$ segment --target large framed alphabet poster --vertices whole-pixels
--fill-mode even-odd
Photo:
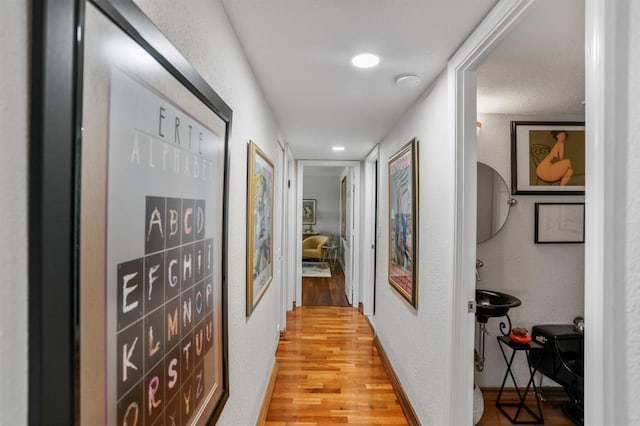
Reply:
[[[227,149],[232,111],[196,73],[132,2],[99,0],[85,3],[83,76],[80,223],[80,424],[137,425],[176,425],[201,424],[216,420],[228,396],[225,270],[226,266],[226,205]]]

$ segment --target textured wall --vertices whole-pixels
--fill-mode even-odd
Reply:
[[[521,306],[509,311],[514,326],[522,326],[530,329],[535,324],[571,323],[574,317],[584,315],[584,244],[534,244],[534,206],[536,202],[584,202],[584,196],[561,196],[515,195],[518,204],[511,208],[508,219],[503,228],[495,237],[477,246],[477,258],[482,260],[485,266],[479,270],[480,280],[476,287],[504,292],[518,297],[522,302]],[[487,114],[480,114],[479,119],[483,124],[477,135],[478,151],[478,160],[495,168],[511,188],[510,121],[583,121],[585,117],[572,115],[560,116],[556,114],[547,116]],[[476,382],[481,386],[500,386],[505,372],[505,365],[495,336],[499,335],[499,319],[490,319],[486,327],[491,335],[486,338],[485,354],[486,360],[484,372],[476,374]],[[515,362],[519,378],[523,380],[527,373],[525,361]],[[545,380],[542,385],[552,385],[551,381]]]
[[[5,279],[0,286],[0,363],[0,375],[2,382],[0,389],[1,424],[26,424],[27,420],[27,213],[27,183],[29,63],[29,31],[30,27],[28,2],[21,0],[8,0],[3,6],[3,11],[0,15],[0,91],[0,128],[2,132],[0,162],[0,216],[2,223],[0,227],[0,269]]]
[[[374,317],[376,332],[417,413],[423,424],[443,425],[448,423],[449,411],[448,385],[451,375],[448,348],[449,343],[453,273],[454,206],[454,147],[449,143],[448,126],[450,122],[447,111],[448,96],[446,72],[437,79],[425,96],[421,97],[380,145],[380,204],[379,212],[381,224],[378,244],[376,300],[376,313]],[[388,181],[387,160],[413,137],[419,138],[419,267],[418,310],[414,309],[388,282]]]
[[[279,335],[277,328],[280,284],[277,276],[250,317],[245,317],[245,287],[246,183],[247,141],[253,139],[277,166],[278,162],[277,131],[276,124],[220,2],[213,0],[181,1],[169,0],[137,0],[137,3],[233,110],[229,198],[229,223],[230,235],[227,255],[229,268],[228,297],[228,322],[230,377],[230,396],[218,424],[242,425],[255,423],[274,359]],[[275,235],[278,231],[281,204],[275,203]]]
[[[638,1],[627,0],[628,10],[624,16],[627,20],[627,52],[621,52],[628,62],[625,79],[626,86],[625,95],[621,102],[627,105],[628,111],[626,118],[626,139],[621,145],[626,148],[626,184],[625,193],[626,203],[617,207],[626,212],[625,235],[626,239],[624,249],[626,251],[624,273],[626,307],[624,307],[626,324],[626,371],[623,373],[626,377],[627,418],[628,424],[640,424],[640,406],[637,395],[637,385],[640,381],[640,216],[640,167],[640,144],[637,139],[640,132],[640,103],[637,98],[640,91],[640,82],[638,78],[640,71],[640,31],[638,25],[640,21],[640,5]]]

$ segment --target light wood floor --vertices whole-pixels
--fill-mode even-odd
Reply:
[[[266,420],[266,425],[309,425],[333,423],[372,425],[384,424],[403,425],[407,422],[373,343],[373,331],[362,313],[350,307],[304,306],[287,313],[287,333],[280,341],[276,356],[279,368],[275,385]],[[504,426],[512,424],[494,405],[498,389],[484,391],[485,406],[483,416],[478,426]],[[562,414],[560,406],[565,401],[556,399],[541,404],[546,425],[571,426],[572,422]],[[533,399],[528,403],[533,408],[535,403]]]
[[[327,307],[301,306],[287,314],[287,334],[280,342],[276,356],[279,368],[276,382],[266,421],[266,425],[308,425],[334,423],[372,425],[384,424],[403,425],[407,422],[374,345],[374,335],[368,322],[358,310],[348,307]]]

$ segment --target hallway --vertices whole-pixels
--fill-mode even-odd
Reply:
[[[406,420],[374,344],[373,332],[365,317],[356,309],[344,307],[308,307],[304,306],[287,313],[287,334],[280,342],[276,355],[279,370],[266,421],[266,425],[335,423],[354,424],[407,424]]]
[[[0,127],[5,138],[0,170],[1,268],[8,279],[1,296],[0,425],[186,425],[323,424],[334,423],[456,425],[471,425],[474,384],[486,391],[483,425],[506,423],[492,401],[507,368],[497,339],[503,320],[491,319],[483,373],[474,371],[476,288],[509,294],[521,302],[506,322],[531,330],[537,325],[570,325],[575,318],[587,319],[582,361],[585,424],[640,425],[640,409],[632,391],[640,379],[640,290],[640,190],[638,129],[640,108],[640,1],[623,0],[528,0],[320,2],[316,0],[260,2],[252,0],[7,0],[2,16],[0,106]],[[300,276],[301,243],[304,233],[328,234],[344,266],[342,287],[324,274],[322,287]],[[566,158],[584,181],[549,186],[538,177],[534,150],[539,138],[559,142],[551,132],[566,134]],[[489,207],[506,206],[513,212],[493,239],[478,240],[478,200]],[[499,191],[478,197],[478,162],[497,172],[485,181]],[[304,172],[321,167],[337,168],[337,175],[318,176]],[[517,378],[532,376],[520,352]],[[550,425],[562,421],[560,407],[544,418]],[[314,181],[318,194],[306,192],[304,181]],[[302,212],[313,199],[314,220]],[[354,307],[319,306],[345,300]],[[486,266],[479,272],[472,266],[478,259]]]

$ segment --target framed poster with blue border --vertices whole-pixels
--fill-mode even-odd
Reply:
[[[30,423],[83,424],[190,424],[215,423],[229,395],[227,328],[227,296],[228,146],[233,111],[226,104],[131,0],[83,0],[52,2],[34,5],[34,28],[47,28],[34,36],[34,70],[44,69],[47,83],[34,83],[34,117],[31,169],[38,171],[29,191],[37,208],[30,221],[43,223],[51,212],[59,213],[55,237],[39,226],[29,238],[42,257],[31,263],[30,372]],[[61,272],[47,271],[53,261]],[[51,91],[51,81],[61,83]]]

